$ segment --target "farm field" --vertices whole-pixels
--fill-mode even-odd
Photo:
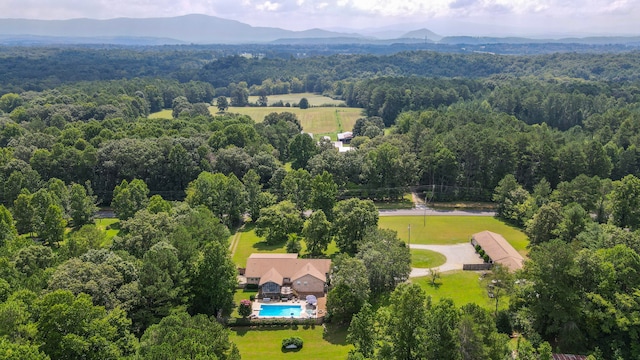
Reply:
[[[337,140],[337,132],[351,131],[357,119],[362,117],[362,109],[358,108],[334,107],[313,107],[308,109],[304,109],[284,107],[231,107],[226,111],[229,113],[237,113],[247,115],[257,122],[262,122],[265,116],[271,113],[291,112],[295,114],[300,121],[304,131],[313,134],[317,138],[325,135],[330,136],[333,140]],[[149,115],[150,119],[159,118],[172,118],[172,110],[167,109]],[[218,115],[216,107],[209,107],[210,111],[214,116]]]
[[[362,109],[358,108],[332,107],[318,107],[306,109],[279,107],[229,107],[228,112],[244,114],[249,116],[257,122],[263,121],[264,117],[269,114],[275,112],[279,113],[284,112],[290,112],[295,114],[299,119],[304,131],[313,134],[317,137],[325,135],[331,136],[333,140],[337,140],[336,133],[347,131],[351,131],[357,119],[362,117]],[[209,111],[216,112],[216,108],[211,107]]]
[[[235,328],[231,330],[230,340],[236,344],[243,359],[257,359],[264,358],[272,360],[285,359],[289,360],[304,359],[346,359],[348,352],[354,347],[346,343],[346,329],[328,325],[328,330],[325,335],[322,326],[317,325],[312,327],[300,326],[296,329],[287,328],[261,329]],[[295,336],[302,338],[304,342],[302,350],[293,352],[284,352],[281,348],[281,341],[285,338]]]
[[[448,298],[452,299],[457,307],[463,306],[468,303],[474,303],[488,310],[495,310],[495,302],[487,296],[487,292],[483,285],[479,279],[480,275],[478,272],[468,271],[457,271],[453,272],[441,274],[441,278],[437,280],[437,286],[432,286],[430,277],[412,278],[411,282],[418,284],[432,299],[434,303],[438,302],[441,298]],[[501,299],[499,308],[506,308],[508,305],[508,299]]]
[[[277,102],[282,101],[283,103],[298,104],[302,98],[307,98],[310,106],[318,106],[329,105],[334,106],[345,105],[345,102],[342,100],[336,100],[329,97],[317,94],[311,93],[290,93],[292,94],[271,95],[267,96],[268,104],[269,106]],[[257,103],[259,96],[249,96],[249,103]]]
[[[486,230],[498,233],[504,236],[507,241],[519,252],[524,256],[527,252],[528,239],[524,233],[518,229],[492,217],[470,216],[426,216],[426,219],[422,216],[387,216],[379,218],[379,227],[391,229],[397,231],[399,238],[405,241],[409,240],[408,228],[411,224],[411,244],[453,244],[467,242],[472,234]]]

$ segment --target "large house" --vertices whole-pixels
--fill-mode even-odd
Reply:
[[[248,257],[245,273],[247,284],[254,284],[259,286],[259,296],[265,298],[288,297],[295,293],[300,297],[311,294],[320,296],[324,295],[331,264],[331,259],[306,259],[298,258],[298,254],[262,254],[254,253]]]
[[[524,259],[507,241],[504,237],[499,234],[488,231],[483,231],[472,235],[471,243],[474,245],[479,245],[489,257],[492,263],[504,266],[512,271],[514,271],[522,268]]]

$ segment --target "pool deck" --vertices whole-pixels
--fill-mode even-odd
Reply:
[[[299,318],[305,319],[306,318],[316,318],[325,314],[326,310],[325,305],[326,303],[325,298],[318,298],[318,304],[314,307],[306,302],[307,301],[301,299],[297,300],[281,301],[264,301],[256,299],[252,304],[252,309],[253,311],[251,317],[256,318],[276,318],[271,316],[260,316],[259,314],[262,304],[273,305],[300,305],[302,308],[302,310]],[[309,315],[306,310],[310,309],[309,310],[313,309],[312,315]],[[321,302],[320,300],[324,300]]]

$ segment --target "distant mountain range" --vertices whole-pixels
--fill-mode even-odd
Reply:
[[[337,44],[386,44],[405,43],[482,44],[511,43],[515,44],[536,43],[572,43],[596,45],[609,44],[626,44],[640,46],[640,37],[598,37],[555,39],[532,39],[521,37],[478,37],[464,36],[444,37],[424,28],[416,30],[407,29],[404,33],[397,31],[393,33],[394,38],[375,35],[390,35],[389,31],[376,32],[368,28],[366,36],[354,32],[313,29],[302,31],[294,31],[269,27],[254,27],[238,21],[203,15],[187,15],[178,17],[160,18],[121,18],[106,20],[85,19],[55,20],[0,19],[0,44],[11,45],[84,44],[145,45],[205,44],[263,44],[267,43],[284,44],[318,43]]]

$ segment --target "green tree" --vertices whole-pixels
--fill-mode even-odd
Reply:
[[[375,228],[378,224],[378,211],[372,201],[353,198],[338,202],[334,208],[333,232],[334,232],[337,245],[342,252],[353,255],[357,252],[359,247],[363,240],[366,232],[370,228]]]
[[[25,234],[30,233],[34,230],[33,225],[33,221],[35,210],[31,202],[32,195],[25,193],[21,193],[14,202],[13,211],[14,218],[16,223],[16,229],[19,234]]]
[[[311,194],[311,184],[312,178],[308,171],[304,169],[299,169],[288,172],[282,181],[282,185],[286,198],[296,205],[296,206],[299,211],[303,211],[307,208]]]
[[[209,172],[202,172],[197,179],[191,182],[186,191],[186,202],[192,206],[203,205],[213,212],[216,217],[222,220],[225,225],[231,226],[239,223],[246,207],[247,194],[243,184],[234,174],[229,175],[228,177],[220,173],[213,174]]]
[[[40,349],[54,359],[117,359],[133,355],[137,345],[136,339],[128,330],[131,324],[124,311],[117,309],[107,312],[102,306],[94,306],[90,296],[85,294],[73,295],[70,291],[58,290],[41,296],[34,306],[38,329],[37,340],[42,343]]]
[[[521,225],[525,223],[530,218],[532,209],[532,201],[529,194],[522,186],[518,184],[514,176],[509,173],[501,180],[496,188],[492,200],[497,203],[496,215],[508,221]]]
[[[8,114],[23,104],[23,99],[20,95],[13,93],[8,93],[0,96],[0,110]]]
[[[163,199],[161,195],[156,194],[151,197],[147,206],[147,210],[152,214],[156,214],[161,212],[168,213],[170,212],[172,208],[171,203]]]
[[[332,239],[331,232],[331,224],[327,219],[323,211],[321,210],[317,210],[311,214],[308,220],[305,221],[302,233],[304,237],[307,250],[312,256],[317,256],[322,255],[323,252],[327,250],[328,246]]]
[[[13,239],[17,235],[17,231],[14,222],[13,217],[9,211],[4,205],[0,205],[0,247],[4,246],[7,241]]]
[[[333,175],[327,171],[323,171],[322,173],[314,177],[311,184],[311,190],[310,207],[314,210],[322,210],[330,222],[333,218],[333,209],[337,201],[338,187],[333,179]]]
[[[262,207],[259,200],[259,195],[262,191],[262,186],[260,183],[260,177],[254,169],[251,169],[243,176],[242,181],[247,193],[247,206],[249,215],[254,223],[258,219],[260,210]]]
[[[50,360],[50,357],[40,351],[38,346],[34,344],[28,343],[19,343],[10,341],[4,338],[0,338],[0,359],[5,360],[17,359],[24,360]]]
[[[111,204],[119,220],[127,220],[134,216],[136,212],[147,207],[149,190],[145,182],[139,179],[133,179],[130,183],[125,180],[122,180],[121,184],[115,187],[113,194],[113,199]]]
[[[348,330],[347,341],[353,344],[356,351],[362,354],[366,358],[373,358],[377,338],[375,328],[376,317],[375,312],[369,303],[365,302],[359,312],[353,316]]]
[[[191,281],[191,285],[193,298],[192,303],[192,309],[194,313],[200,313],[221,318],[230,314],[234,306],[233,296],[237,285],[237,274],[236,267],[229,254],[228,245],[214,242],[206,245],[202,251],[202,255],[196,266],[195,273]]]
[[[533,218],[527,221],[525,231],[530,240],[531,244],[540,244],[548,241],[555,237],[556,230],[562,219],[562,209],[560,204],[556,202],[552,202],[547,204],[542,205],[533,217]]]
[[[301,252],[302,248],[301,242],[297,234],[290,234],[289,233],[287,242],[285,247],[288,254],[289,253],[296,253],[296,254]]]
[[[224,96],[219,96],[216,101],[216,105],[218,109],[219,112],[223,112],[227,110],[229,106],[229,102],[227,98]]]
[[[96,205],[96,197],[87,192],[87,189],[83,186],[79,184],[73,184],[70,189],[70,215],[74,228],[79,228],[84,225],[92,223],[95,215],[98,209]]]
[[[300,133],[295,136],[288,145],[290,157],[289,157],[292,163],[291,165],[293,169],[297,169],[306,168],[308,162],[318,151],[317,147],[316,142],[310,134],[304,133]]]
[[[489,274],[484,279],[487,290],[495,304],[495,311],[494,315],[497,317],[500,300],[509,295],[513,286],[514,278],[508,268],[495,263]]]
[[[266,237],[267,244],[279,244],[283,243],[288,239],[288,235],[301,232],[303,221],[298,210],[292,202],[288,201],[284,201],[277,204],[265,208],[260,211],[260,216],[256,223],[256,235]]]
[[[51,245],[56,245],[62,241],[64,237],[64,234],[67,223],[63,216],[63,211],[60,206],[54,204],[50,204],[47,210],[44,219],[44,226],[39,235],[43,240],[44,243]]]
[[[299,106],[300,109],[308,109],[310,105],[308,99],[304,97],[300,99]]]
[[[443,298],[428,310],[426,322],[426,347],[427,349],[426,358],[436,360],[457,360],[461,358],[459,350],[460,343],[457,331],[459,323],[459,311],[455,306],[452,300],[447,298]]]
[[[565,207],[562,214],[562,220],[558,225],[556,232],[559,238],[568,243],[572,242],[581,232],[585,230],[587,223],[591,221],[590,216],[581,205],[573,203]]]
[[[202,314],[192,316],[181,310],[164,318],[157,324],[153,325],[146,330],[140,341],[139,355],[141,359],[165,360],[182,359],[221,360],[239,360],[236,347],[229,339],[228,330],[214,319]]]
[[[370,288],[373,294],[379,294],[393,290],[397,284],[407,280],[411,269],[411,257],[409,249],[404,242],[399,239],[396,232],[388,229],[383,229],[371,228],[365,232],[364,240],[359,247],[356,257],[362,260],[365,265]]]
[[[430,297],[428,301],[423,290],[416,284],[403,283],[398,286],[391,295],[390,300],[390,304],[387,311],[389,315],[384,317],[384,324],[383,328],[384,336],[380,345],[383,353],[388,352],[389,358],[410,360],[419,359],[424,359],[428,349],[425,348],[426,332],[427,310],[430,305]]]
[[[622,180],[614,182],[614,188],[611,194],[611,202],[613,223],[618,226],[624,228],[636,229],[640,227],[640,179],[639,179],[633,175],[627,175]]]
[[[137,308],[132,315],[138,328],[144,330],[150,325],[158,322],[163,318],[169,315],[171,309],[187,303],[186,272],[181,262],[178,258],[177,250],[171,245],[165,242],[159,242],[153,246],[144,254],[138,280],[141,298]]]

